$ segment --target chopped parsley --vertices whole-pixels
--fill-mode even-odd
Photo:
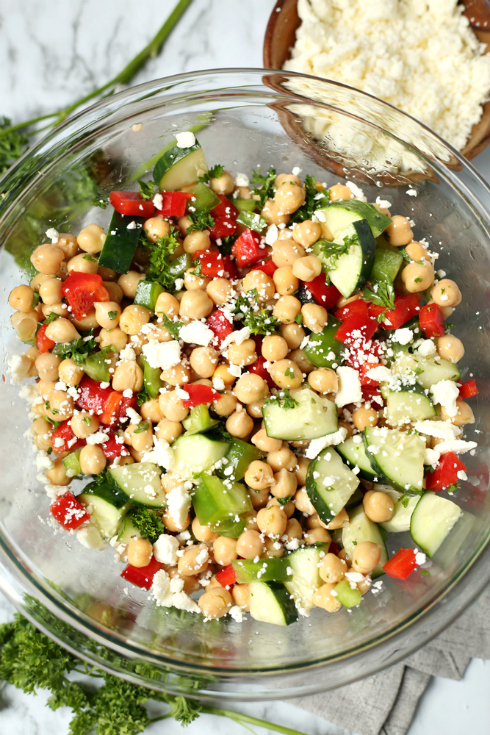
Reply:
[[[184,323],[177,321],[172,321],[166,314],[162,314],[163,322],[164,326],[172,336],[175,340],[179,338],[180,329],[181,329]]]
[[[285,498],[276,498],[277,502],[281,505],[283,506],[287,504],[291,501],[292,501],[294,496],[292,495]]]
[[[246,292],[245,292],[238,297],[235,303],[234,314],[241,314],[244,316],[254,309],[252,307],[258,303],[258,295],[257,290],[258,289],[254,288]]]
[[[294,370],[290,367],[288,367],[285,372],[284,375],[293,379],[295,376]]]
[[[198,259],[194,270],[190,271],[190,275],[192,275],[198,277],[202,276],[202,268],[201,263]]]
[[[205,184],[209,182],[211,178],[219,178],[223,175],[224,171],[224,165],[218,164],[208,170],[204,175],[198,177],[198,181]]]
[[[451,332],[455,325],[453,323],[447,322],[445,325],[445,334],[447,334]]]
[[[400,497],[400,501],[403,507],[407,509],[408,505],[410,498],[408,495],[405,494]]]
[[[92,421],[92,418],[89,416],[87,416],[82,419],[84,423],[88,426],[90,426]]]
[[[300,325],[303,323],[303,317],[302,313],[299,313],[295,318],[295,322]]]
[[[153,544],[157,541],[161,534],[165,534],[165,528],[160,518],[156,513],[144,508],[135,508],[131,513],[130,518],[132,523],[139,530],[142,537],[148,539]]]
[[[252,170],[252,184],[254,184],[254,188],[252,188],[252,195],[258,195],[259,199],[258,204],[260,210],[262,210],[267,200],[273,197],[275,187],[276,169],[271,166],[266,174],[262,175],[259,167],[257,171]]]
[[[345,238],[343,244],[328,241],[324,239],[318,240],[316,244],[319,247],[324,258],[328,260],[328,270],[334,270],[337,266],[337,262],[340,256],[348,252],[351,245],[359,242],[357,235],[353,235]]]
[[[110,320],[114,320],[117,318],[118,314],[118,312],[116,311],[109,311],[108,314]]]
[[[53,429],[55,430],[60,426],[61,422],[56,421],[50,418],[46,415],[44,415],[43,418],[52,425]],[[50,407],[48,403],[46,403],[46,408],[50,411]],[[52,412],[55,413],[55,411]]]
[[[191,225],[187,226],[187,235],[194,231],[204,231],[208,229],[212,229],[215,225],[215,221],[210,213],[190,213],[187,215],[191,221]]]
[[[48,325],[55,321],[55,320],[59,318],[59,315],[54,312],[52,312],[45,318],[44,323],[46,325]]]
[[[414,371],[415,375],[419,375],[423,373],[425,371],[422,368],[418,367],[416,367]]]
[[[141,180],[138,180],[140,197],[144,200],[152,200],[155,195],[155,186],[153,182],[145,182]]]
[[[84,259],[90,262],[98,262],[96,261],[98,260],[88,253],[86,253],[81,257]]]
[[[151,398],[145,386],[143,385],[141,389],[137,394],[137,405],[140,406],[145,403],[151,400]]]
[[[135,434],[139,433],[143,433],[149,429],[149,423],[146,421],[142,421],[137,424],[137,428],[134,431]]]
[[[425,576],[430,576],[430,572],[428,570],[424,569],[420,569],[419,572]]]
[[[290,409],[294,408],[299,405],[297,401],[291,396],[288,389],[282,389],[278,396],[277,400],[280,406],[285,409]]]
[[[460,488],[460,484],[459,481],[448,486],[446,489],[448,493],[452,493],[459,489]]]
[[[421,283],[422,281],[422,277],[418,276],[420,277],[415,278],[414,281],[416,283]]]
[[[259,312],[255,312],[249,311],[245,317],[243,322],[245,326],[249,328],[254,335],[269,335],[277,331],[280,327],[280,323],[277,318],[273,316],[272,312],[264,308],[260,308]]]
[[[381,306],[390,311],[395,308],[395,302],[394,304],[395,294],[393,284],[388,282],[381,281],[374,283],[371,288],[368,287],[364,288],[362,296],[364,300],[368,300],[377,305]]]
[[[179,246],[179,233],[176,229],[172,227],[170,233],[155,242],[151,242],[143,232],[141,240],[143,244],[149,251],[149,263],[146,278],[147,281],[157,281],[168,292],[175,292],[175,279],[173,274],[169,272],[170,258]]]
[[[39,303],[40,299],[40,296],[38,292],[34,292],[33,298],[32,300],[31,309],[35,309]]]
[[[316,187],[316,181],[314,176],[308,175],[305,178],[304,186],[306,195],[305,202],[292,216],[290,221],[293,223],[300,222],[311,219],[316,210],[324,208],[329,204],[330,198],[328,191],[318,191]]]
[[[78,365],[82,366],[90,353],[97,348],[97,344],[93,335],[93,330],[91,330],[87,335],[91,339],[86,339],[83,337],[68,343],[60,343],[55,346],[53,352],[61,358],[62,360],[70,358]],[[107,351],[114,351],[113,346],[112,349],[106,348]]]

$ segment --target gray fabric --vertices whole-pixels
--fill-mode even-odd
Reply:
[[[405,661],[362,681],[342,687],[334,691],[293,700],[291,702],[342,727],[360,735],[405,735],[413,718],[419,700],[433,675],[459,680],[463,677],[466,668],[473,657],[490,659],[490,587],[480,597],[460,618],[426,646],[409,657]]]

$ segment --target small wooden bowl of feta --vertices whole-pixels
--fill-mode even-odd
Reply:
[[[264,67],[304,73],[340,82],[377,96],[421,120],[470,160],[490,143],[490,54],[490,0],[466,0],[463,14],[458,6],[439,11],[439,17],[429,18],[415,9],[421,4],[408,0],[398,6],[398,16],[387,21],[381,4],[358,0],[345,10],[334,0],[277,0],[270,17],[265,34],[263,53]],[[382,52],[374,43],[382,43]],[[401,32],[404,40],[402,45],[399,40]]]

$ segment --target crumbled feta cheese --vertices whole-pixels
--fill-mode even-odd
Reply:
[[[237,187],[248,187],[249,185],[249,179],[247,175],[243,173],[237,173],[235,180],[235,183]]]
[[[435,449],[427,448],[426,447],[424,455],[424,465],[429,465],[434,466],[438,461],[440,456],[440,452]]]
[[[157,210],[162,210],[163,208],[163,195],[160,193],[156,193],[152,201]]]
[[[477,443],[473,441],[455,440],[442,442],[436,446],[441,455],[450,452],[457,454],[462,454],[471,451],[477,447]]]
[[[162,439],[159,439],[153,434],[153,442],[154,446],[152,450],[144,454],[141,461],[156,464],[168,470],[171,466],[173,462],[173,450],[169,443]]]
[[[167,496],[167,509],[169,514],[177,527],[182,527],[184,524],[191,505],[191,497],[188,491],[182,486],[178,486],[170,491]]]
[[[29,358],[25,355],[12,355],[8,361],[8,368],[12,377],[12,381],[16,383],[20,383],[27,377],[32,364]]]
[[[186,324],[180,329],[179,336],[184,342],[204,346],[208,346],[214,338],[214,332],[204,323],[197,320],[194,320]]]
[[[106,547],[99,530],[93,523],[88,523],[87,525],[80,528],[75,531],[76,536],[79,542],[86,548],[94,550],[104,550]]]
[[[200,609],[196,602],[185,593],[182,591],[174,594],[172,603],[175,608],[188,612],[197,613],[201,613]]]
[[[435,343],[430,339],[426,339],[421,341],[418,346],[417,350],[420,355],[424,357],[430,357],[436,354],[437,351]]]
[[[459,396],[459,389],[454,381],[447,380],[443,380],[431,386],[430,391],[433,397],[434,402],[444,407],[448,416],[451,417],[455,417],[458,412],[458,408],[456,402]]]
[[[157,605],[157,606],[172,607],[174,594],[170,592],[170,578],[166,571],[161,569],[154,575],[151,589],[151,593]]]
[[[385,382],[390,382],[392,378],[392,374],[390,370],[385,366],[377,366],[367,371],[367,377],[380,383]]]
[[[413,341],[413,337],[414,335],[412,330],[408,328],[401,328],[396,330],[395,330],[391,336],[392,340],[402,345],[406,345]]]
[[[420,566],[420,565],[424,564],[427,560],[426,554],[418,550],[416,550],[415,556],[415,560],[416,564]]]
[[[346,366],[337,367],[337,374],[340,386],[335,398],[335,402],[337,406],[341,407],[350,403],[360,402],[362,399],[362,393],[359,373],[353,368]]]
[[[181,362],[181,350],[179,342],[176,340],[168,342],[149,342],[143,346],[142,351],[147,360],[151,368],[160,368],[163,370],[168,370],[177,365]]]
[[[176,134],[177,147],[182,148],[187,148],[191,147],[195,144],[196,140],[194,133],[190,131],[185,131]]]
[[[183,289],[184,283],[184,279],[180,278],[179,278],[175,280],[175,285],[176,291],[179,291]]]
[[[135,221],[131,221],[127,226],[127,229],[131,230],[136,229],[136,223]]]
[[[225,384],[223,379],[218,376],[212,378],[212,380],[213,388],[218,391],[222,391],[225,390]]]
[[[161,534],[153,546],[153,553],[158,562],[171,566],[174,566],[177,562],[177,551],[179,547],[179,541],[174,537],[167,534]]]
[[[356,184],[351,181],[347,181],[346,184],[352,193],[355,199],[365,202],[367,202],[367,199],[362,190]]]
[[[268,227],[265,238],[265,243],[268,245],[272,246],[276,241],[278,238],[278,230],[277,225],[273,224]]]
[[[241,609],[241,608],[236,605],[235,605],[231,607],[229,611],[229,615],[236,621],[234,622],[241,623],[243,620],[243,613]]]
[[[228,335],[223,341],[221,345],[221,350],[222,352],[226,350],[230,344],[235,343],[238,345],[242,344],[245,340],[249,339],[251,335],[251,331],[249,327],[244,327],[241,329],[235,331]]]
[[[86,438],[87,444],[94,445],[102,444],[107,442],[108,438],[107,434],[102,431],[97,431]]]
[[[131,345],[127,344],[120,352],[119,355],[119,359],[122,360],[136,361],[136,355],[135,351]]]
[[[422,434],[447,441],[454,439],[460,434],[460,429],[449,422],[443,421],[425,420],[414,423],[414,428],[416,431]]]
[[[54,228],[50,228],[45,232],[46,236],[50,239],[52,244],[55,244],[59,242],[59,232]]]
[[[311,440],[306,450],[306,457],[309,459],[313,459],[327,446],[335,446],[342,443],[345,439],[347,434],[347,428],[342,427],[337,431],[322,437]]]

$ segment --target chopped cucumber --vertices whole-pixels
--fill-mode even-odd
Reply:
[[[397,248],[390,245],[381,237],[376,243],[376,248],[374,262],[371,274],[371,280],[375,282],[382,282],[393,283],[403,262],[403,257]]]
[[[118,530],[117,539],[118,542],[124,544],[129,544],[132,538],[140,538],[141,534],[138,528],[133,524],[132,519],[132,511],[129,511],[122,520]]]
[[[457,365],[440,358],[427,358],[405,350],[403,351],[397,351],[396,356],[390,368],[394,375],[404,375],[416,372],[416,380],[424,389],[428,389],[437,382],[444,380],[458,380],[460,376],[460,372]]]
[[[109,369],[111,365],[110,360],[110,354],[115,352],[113,346],[108,346],[88,356],[83,363],[83,370],[89,377],[98,382],[110,382],[112,377]]]
[[[134,299],[134,304],[143,306],[155,312],[155,306],[159,295],[164,292],[164,288],[156,281],[152,281],[140,280],[138,283]]]
[[[207,471],[226,455],[229,448],[229,443],[210,439],[202,434],[180,436],[172,445],[173,453],[173,460],[171,470],[178,473],[184,479],[190,479],[196,474]]]
[[[251,229],[256,232],[261,233],[267,226],[267,220],[263,217],[257,213],[244,211],[240,213],[236,221]]]
[[[239,533],[243,530],[241,515],[252,510],[251,500],[244,485],[240,483],[224,483],[220,478],[203,472],[200,476],[199,484],[195,490],[192,501],[195,512],[200,524],[209,526],[217,532],[229,536],[240,528]]]
[[[370,277],[374,262],[375,250],[375,241],[370,227],[366,219],[359,219],[351,224],[333,239],[337,244],[351,243],[347,251],[334,258],[327,257],[319,242],[314,245],[313,249],[320,259],[331,281],[346,299],[351,296],[353,292],[361,288],[366,284]]]
[[[381,392],[386,401],[385,417],[390,426],[403,425],[412,422],[421,421],[432,418],[436,415],[436,411],[430,399],[425,393],[421,387],[416,385],[405,387],[398,391],[391,390],[385,386],[381,388]]]
[[[200,182],[193,187],[191,191],[195,199],[190,203],[193,209],[193,213],[200,214],[208,213],[215,207],[221,203],[221,201],[217,195],[207,186],[204,183]]]
[[[256,200],[252,199],[233,198],[229,201],[232,201],[233,205],[237,208],[239,212],[254,212],[256,208],[257,204]]]
[[[267,435],[273,438],[294,441],[310,440],[330,434],[338,430],[338,424],[337,409],[335,403],[315,393],[306,386],[294,393],[294,400],[296,404],[292,407],[286,407],[285,401],[277,397],[268,399],[264,404],[262,411]]]
[[[80,460],[80,455],[81,449],[78,449],[72,452],[71,452],[62,459],[65,469],[67,477],[73,478],[81,473]]]
[[[385,492],[391,497],[394,503],[394,515],[390,520],[379,524],[387,533],[395,533],[404,532],[410,530],[410,522],[412,514],[416,506],[420,499],[418,495],[413,495],[409,496],[401,493],[389,486],[383,485],[375,485],[374,490]]]
[[[77,498],[81,503],[86,506],[92,520],[95,524],[104,538],[111,538],[116,534],[122,519],[131,506],[126,495],[117,487],[108,482],[93,481],[84,488],[84,492]]]
[[[161,472],[158,466],[149,462],[141,462],[130,465],[126,465],[110,468],[109,473],[120,490],[132,504],[139,506],[151,508],[163,508],[167,505],[165,492],[161,485]]]
[[[183,425],[186,430],[186,434],[187,436],[207,431],[219,424],[219,421],[210,417],[208,406],[204,404],[191,408],[190,416],[183,420]]]
[[[359,589],[351,587],[349,582],[347,579],[343,579],[333,588],[332,592],[336,592],[335,597],[342,605],[348,609],[358,606],[362,600],[362,595]]]
[[[309,498],[315,509],[324,523],[329,523],[344,507],[359,485],[359,479],[344,463],[333,447],[327,447],[319,454],[317,458],[311,461],[308,467],[306,479],[306,490]]]
[[[363,435],[366,452],[374,470],[391,485],[402,493],[414,494],[423,492],[424,461],[426,444],[424,440],[418,435],[395,430],[389,430],[384,427],[371,427],[364,430]]]
[[[357,437],[351,437],[336,447],[338,452],[350,467],[359,467],[359,477],[373,482],[377,479],[377,474],[373,469],[370,461],[366,454],[364,443],[361,436],[357,434]]]
[[[238,583],[248,583],[256,581],[267,582],[274,581],[283,582],[291,578],[293,573],[292,568],[288,562],[291,557],[284,557],[280,558],[264,558],[257,561],[250,559],[233,560],[232,564],[236,577]]]
[[[284,626],[290,625],[298,620],[298,613],[294,601],[286,588],[281,583],[273,582],[252,582],[250,585],[250,613],[252,618],[258,621]]]
[[[342,343],[335,339],[334,335],[342,322],[329,314],[327,324],[320,333],[315,334],[311,334],[305,349],[306,356],[315,367],[331,367],[335,364],[340,364],[341,360],[341,354],[345,347]]]
[[[349,512],[349,524],[342,528],[342,544],[349,558],[353,561],[355,554],[355,549],[358,544],[364,542],[371,542],[377,544],[381,547],[381,555],[380,560],[377,566],[370,575],[373,579],[385,573],[382,568],[388,558],[387,552],[383,535],[377,524],[371,521],[366,515],[362,505]]]
[[[328,551],[329,544],[320,544],[316,546],[309,546],[298,550],[283,558],[292,570],[293,574],[292,579],[284,583],[286,587],[300,607],[308,611],[314,606],[313,597],[316,590],[324,583],[319,573],[319,566],[323,558]]]
[[[160,393],[160,389],[162,386],[162,382],[160,377],[161,373],[161,369],[151,367],[146,358],[142,353],[139,357],[140,366],[143,368],[143,378],[144,386],[150,398],[154,399],[158,397]]]
[[[193,265],[192,256],[188,253],[183,253],[182,255],[178,256],[173,260],[170,263],[166,268],[167,275],[171,277],[173,281],[179,279],[184,278],[186,271]]]
[[[182,148],[175,145],[164,153],[158,160],[154,168],[153,174],[154,180],[162,191],[174,191],[179,190],[196,182],[200,176],[204,175],[208,170],[208,166],[203,152],[200,145],[196,140],[193,146]]]
[[[120,214],[114,210],[108,229],[107,235],[101,252],[98,261],[98,266],[108,268],[122,274],[127,273],[129,270],[141,235],[144,219],[139,217],[133,217]],[[128,228],[134,222],[137,226]]]
[[[462,510],[452,501],[427,491],[420,499],[411,517],[410,530],[413,540],[429,557],[433,557],[436,552],[449,534],[462,514]]]
[[[324,217],[324,222],[332,234],[334,239],[353,222],[363,219],[367,221],[375,238],[379,237],[384,230],[390,225],[392,220],[378,211],[374,205],[356,200],[346,200],[344,201],[331,203],[322,210]]]
[[[263,453],[255,446],[238,438],[232,438],[229,448],[225,457],[226,462],[217,470],[216,474],[223,479],[228,479],[235,482],[239,481],[243,478],[248,467],[252,462],[262,457]]]

